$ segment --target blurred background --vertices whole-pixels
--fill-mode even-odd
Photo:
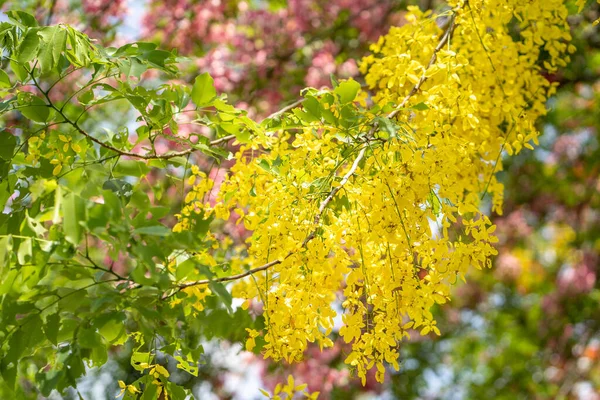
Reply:
[[[548,103],[548,115],[538,123],[543,134],[539,147],[506,160],[505,169],[499,175],[506,188],[504,214],[492,216],[498,227],[498,253],[492,270],[471,271],[468,282],[457,286],[451,302],[434,310],[442,336],[416,337],[401,346],[401,371],[390,371],[382,385],[370,379],[364,388],[342,363],[350,347],[338,339],[333,348],[320,352],[318,347],[309,350],[303,363],[289,365],[263,360],[261,355],[242,351],[240,332],[214,318],[204,348],[206,353],[199,377],[189,384],[198,399],[260,399],[259,387],[270,390],[290,374],[313,391],[320,391],[322,399],[567,399],[600,400],[600,54],[600,31],[590,23],[600,16],[600,5],[588,0],[589,5],[581,15],[572,3],[570,21],[577,50],[567,68],[546,78],[559,84],[557,93]],[[296,99],[301,88],[329,86],[331,73],[338,78],[353,77],[362,83],[357,62],[368,53],[369,45],[392,26],[403,24],[407,5],[415,5],[425,9],[441,9],[445,4],[434,0],[411,1],[389,0],[245,0],[0,0],[2,10],[19,9],[34,13],[43,24],[67,23],[79,28],[103,45],[118,46],[131,41],[148,41],[189,58],[182,66],[181,81],[190,81],[201,72],[210,72],[220,93],[227,93],[232,103],[246,109],[255,118],[263,117]],[[126,349],[115,349],[107,366],[89,371],[89,376],[80,382],[79,392],[87,399],[112,399],[118,391],[115,382],[131,373]],[[65,93],[76,83],[77,76],[62,83]],[[168,204],[177,211],[181,204]],[[243,240],[244,232],[238,232],[238,240]],[[231,340],[209,340],[214,336]],[[163,79],[147,75],[145,79]]]

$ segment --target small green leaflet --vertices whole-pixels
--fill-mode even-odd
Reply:
[[[359,91],[361,87],[359,83],[352,79],[347,80],[342,82],[334,89],[334,93],[338,95],[341,104],[345,104],[350,102],[354,100]]]
[[[410,109],[420,111],[428,110],[429,108],[429,106],[423,102],[422,102],[410,107]]]
[[[199,107],[207,106],[216,96],[216,91],[214,87],[214,82],[212,77],[208,73],[204,73],[196,77],[192,90],[191,97],[193,102]]]
[[[67,33],[65,29],[58,25],[58,26],[47,27],[40,30],[39,33],[44,43],[41,47],[41,50],[38,56],[41,66],[41,72],[46,73],[48,72],[58,65],[61,53],[65,50],[67,35]]]
[[[8,75],[4,70],[0,70],[0,88],[8,88],[12,86]]]
[[[38,50],[39,44],[38,28],[33,28],[35,29],[30,29],[24,37],[18,49],[18,54],[17,59],[19,63],[24,64],[28,62],[33,59],[36,55]]]

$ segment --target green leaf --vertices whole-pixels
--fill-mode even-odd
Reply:
[[[55,345],[57,345],[58,341],[58,333],[60,325],[60,317],[58,313],[49,315],[46,319],[46,323],[44,326],[44,331],[49,341]]]
[[[146,368],[144,364],[150,364],[151,360],[151,354],[147,352],[134,352],[131,357],[130,362],[132,367],[141,372],[143,372]]]
[[[135,396],[131,396],[130,399],[141,400],[155,400],[159,399],[158,390],[158,386],[156,385],[149,385],[145,386],[142,394],[138,396],[134,397]],[[172,394],[170,390],[168,391],[169,395],[169,399],[173,398],[172,397]]]
[[[331,75],[330,73],[330,78],[332,86],[334,89],[338,87],[339,86],[339,82],[332,73]]]
[[[169,398],[173,400],[185,400],[190,397],[188,397],[188,390],[187,390],[181,386],[169,381],[167,384],[168,388]]]
[[[145,175],[149,173],[152,169],[146,163],[142,161],[130,160],[123,160],[118,163],[115,167],[113,171],[115,176],[131,176],[140,177]]]
[[[81,347],[91,349],[97,347],[103,347],[103,343],[101,335],[97,333],[94,329],[89,328],[87,329],[80,329],[78,336],[78,342]]]
[[[311,115],[317,119],[321,119],[321,110],[322,108],[320,104],[317,99],[311,96],[307,97],[306,97],[302,104],[305,110]]]
[[[428,197],[428,201],[432,208],[433,213],[437,216],[440,213],[442,204],[441,206],[440,200],[437,194],[432,190],[429,195]]]
[[[219,282],[211,281],[209,285],[210,290],[218,296],[223,302],[229,312],[232,313],[233,311],[231,306],[232,304],[232,297],[223,284]]]
[[[113,314],[99,329],[100,334],[109,342],[112,343],[116,342],[122,337],[125,332],[124,324],[121,318],[118,318],[118,314]]]
[[[12,252],[13,245],[12,236],[9,235],[4,237],[0,238],[0,273],[4,267],[10,265],[10,256]]]
[[[148,69],[147,65],[143,63],[133,56],[130,60],[131,66],[129,71],[129,75],[137,77],[138,79],[140,78],[142,73],[143,73]]]
[[[80,94],[77,98],[80,103],[84,105],[88,104],[88,103],[94,99],[94,94],[93,90],[87,90]]]
[[[29,102],[30,106],[23,107],[18,110],[27,118],[35,122],[44,123],[48,121],[49,115],[49,108],[44,101],[40,98],[32,95]]]
[[[423,102],[422,102],[410,107],[410,109],[421,111],[428,110],[429,108],[429,106]]]
[[[30,14],[19,10],[14,11],[7,11],[6,14],[8,18],[15,22],[20,26],[25,28],[32,27],[37,27],[38,24],[35,18]]]
[[[302,121],[311,122],[317,121],[320,119],[313,116],[313,115],[298,108],[296,108],[292,110],[292,111],[295,116]]]
[[[162,50],[153,50],[144,54],[146,58],[149,63],[161,68],[164,68],[167,60],[173,56],[170,52]]]
[[[40,30],[39,33],[44,43],[38,56],[41,67],[41,72],[46,73],[48,72],[58,65],[61,53],[65,50],[67,35],[67,31],[60,26],[54,26],[50,27],[46,27]]]
[[[83,229],[79,222],[85,222],[85,203],[82,198],[73,193],[70,193],[63,197],[62,205],[63,217],[63,228],[66,240],[74,245],[78,245],[82,239],[83,233]]]
[[[7,179],[4,179],[4,180],[0,182],[0,210],[4,210],[4,207],[8,199],[11,195],[12,193],[13,192],[9,190],[9,183]],[[2,225],[1,222],[0,225]]]
[[[0,132],[0,158],[9,161],[12,159],[16,145],[17,141],[16,142],[16,137],[7,131]]]
[[[17,60],[23,64],[28,62],[36,56],[39,45],[38,29],[33,29],[28,31],[18,48],[18,53]]]
[[[65,373],[64,371],[51,370],[46,373],[42,372],[43,370],[36,373],[36,381],[43,396],[48,397],[53,390],[57,389],[57,385],[59,381]]]
[[[33,252],[32,243],[32,238],[22,239],[17,252],[17,257],[18,263],[22,265],[30,263],[32,258],[32,250]]]
[[[18,365],[18,361],[13,362],[11,365],[7,359],[2,359],[0,362],[0,372],[4,381],[6,382],[11,390],[14,389],[16,381],[17,369]]]
[[[195,363],[191,363],[183,359],[183,357],[179,356],[174,356],[175,360],[178,361],[177,368],[185,371],[192,375],[197,377],[198,375],[198,367]]]
[[[103,183],[103,190],[109,190],[111,191],[120,198],[128,201],[133,193],[133,186],[129,183],[121,179],[110,179]]]
[[[20,82],[27,82],[29,79],[29,75],[27,71],[22,65],[12,60],[9,63],[10,66],[15,75]]]
[[[341,82],[338,87],[334,88],[334,93],[338,95],[340,100],[340,103],[345,104],[350,102],[354,100],[360,89],[360,84],[352,79],[348,79],[348,80]]]
[[[217,93],[214,87],[214,82],[212,77],[208,73],[204,73],[196,77],[192,90],[191,97],[193,102],[199,107],[205,106],[210,104],[211,100],[215,98]]]
[[[152,225],[154,226],[149,226],[137,228],[134,231],[134,233],[153,236],[158,236],[163,237],[167,236],[171,233],[170,229],[162,225]]]
[[[195,271],[196,263],[197,262],[192,259],[188,259],[183,262],[179,263],[176,268],[175,275],[177,280],[183,280],[188,277],[191,273]]]
[[[389,118],[383,117],[376,117],[375,120],[377,123],[381,131],[387,133],[388,137],[396,137],[398,128]]]
[[[10,362],[15,362],[20,359],[24,355],[32,354],[38,346],[44,339],[42,328],[42,322],[40,316],[35,314],[20,320],[20,329],[12,334],[8,342],[9,348],[5,355],[6,359]]]
[[[0,70],[0,88],[8,88],[12,86],[8,75],[4,70]]]
[[[337,125],[338,124],[338,120],[335,116],[331,110],[326,109],[322,109],[322,116],[325,121],[333,125]]]

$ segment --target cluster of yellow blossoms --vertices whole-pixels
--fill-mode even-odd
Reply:
[[[263,395],[269,399],[274,400],[289,400],[297,398],[296,394],[301,394],[303,398],[311,400],[315,400],[319,397],[320,392],[309,393],[306,389],[308,385],[304,384],[296,385],[293,377],[290,374],[287,379],[287,383],[283,385],[280,383],[275,386],[273,395],[266,391],[261,389],[260,390]]]
[[[503,188],[494,175],[502,170],[501,153],[513,154],[538,142],[535,121],[545,113],[545,101],[556,88],[543,76],[566,64],[571,46],[564,0],[452,0],[445,12],[436,15],[410,8],[405,25],[394,28],[371,47],[373,54],[362,60],[361,67],[377,108],[366,109],[363,92],[346,99],[346,93],[312,91],[301,108],[281,117],[282,126],[253,136],[251,144],[244,144],[235,155],[237,161],[219,190],[217,206],[201,205],[203,212],[226,220],[233,209],[251,234],[244,270],[240,265],[234,273],[258,269],[234,285],[233,296],[262,301],[265,321],[263,356],[290,361],[300,360],[309,341],[324,347],[333,345],[330,337],[340,303],[344,311],[339,333],[353,348],[346,361],[364,382],[369,368],[377,368],[376,378],[382,382],[386,364],[398,369],[398,343],[413,332],[440,334],[430,308],[449,299],[450,286],[465,275],[469,267],[488,267],[494,251],[494,227],[481,210],[483,196],[490,195],[492,210],[501,214]],[[204,178],[191,191],[178,229],[186,229],[200,197],[213,186]],[[251,330],[250,348],[259,333]]]

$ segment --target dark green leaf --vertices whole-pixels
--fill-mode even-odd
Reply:
[[[229,312],[232,313],[233,311],[231,306],[232,304],[232,297],[223,284],[219,282],[211,281],[209,285],[210,290],[218,296],[223,302]]]
[[[422,102],[410,107],[411,109],[421,111],[428,110],[429,108],[429,106],[423,102]]]
[[[47,121],[49,117],[49,109],[45,102],[40,98],[36,96],[31,96],[28,103],[30,106],[23,107],[18,110],[27,118],[35,122],[43,123]]]
[[[46,319],[46,323],[44,326],[44,331],[49,341],[55,345],[57,345],[58,341],[58,333],[60,325],[60,317],[58,313],[49,315]]]
[[[7,131],[0,132],[0,158],[9,161],[11,160],[16,146],[17,140],[16,142],[16,137]]]
[[[103,345],[102,337],[92,328],[86,329],[80,329],[78,337],[78,342],[81,347],[91,349],[97,347],[102,347]]]
[[[172,53],[162,50],[153,50],[145,54],[146,58],[147,59],[149,63],[153,64],[156,66],[161,67],[165,67],[165,65],[167,60],[172,57]]]
[[[14,389],[16,380],[18,361],[15,361],[11,363],[6,359],[2,359],[0,362],[0,372],[4,381],[6,382],[11,390]]]

